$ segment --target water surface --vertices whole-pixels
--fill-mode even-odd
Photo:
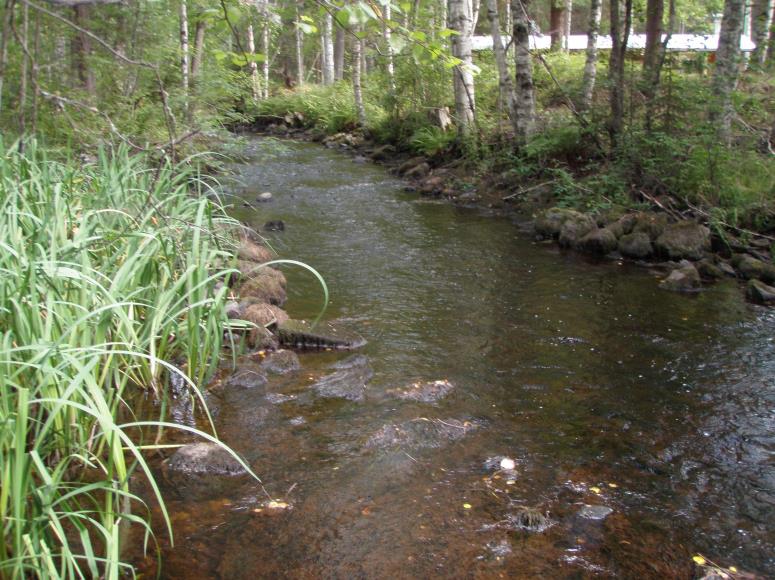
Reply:
[[[258,390],[227,391],[216,400],[220,435],[248,459],[274,498],[285,499],[293,509],[263,510],[264,493],[253,483],[241,478],[206,494],[170,489],[178,544],[164,553],[164,577],[297,578],[512,577],[692,577],[691,555],[701,553],[718,563],[767,575],[775,571],[775,360],[773,312],[746,304],[736,283],[722,282],[693,297],[660,291],[652,271],[611,261],[595,262],[535,241],[515,221],[416,197],[383,170],[311,144],[251,138],[247,162],[238,166],[234,215],[258,228],[267,220],[284,220],[286,231],[266,234],[282,256],[313,264],[326,279],[333,297],[325,317],[353,327],[370,341],[362,351],[374,372],[363,402],[315,397],[309,387],[347,354],[303,353],[303,370]],[[375,432],[419,423],[463,426],[460,436],[381,448],[366,445]],[[294,318],[314,318],[322,299],[314,278],[299,270],[286,270],[291,295],[286,308]],[[417,381],[447,379],[457,388],[435,404],[396,399],[394,391]],[[515,529],[508,522],[524,506],[547,515],[552,526],[540,533]],[[578,515],[584,504],[612,507],[606,519],[592,520]],[[485,462],[505,456],[516,460],[516,474],[500,473]],[[264,190],[275,194],[271,202],[243,208]]]

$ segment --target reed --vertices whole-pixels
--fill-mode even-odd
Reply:
[[[181,374],[194,397],[202,398],[197,386],[205,384],[219,361],[224,327],[229,324],[224,310],[227,289],[214,284],[227,273],[234,251],[233,226],[211,188],[186,165],[149,168],[146,160],[122,150],[99,152],[96,164],[53,161],[31,141],[20,155],[15,144],[0,157],[0,513],[4,535],[0,548],[0,577],[118,577],[133,570],[122,558],[121,540],[126,526],[141,526],[149,541],[148,509],[129,487],[130,475],[137,472],[148,478],[171,534],[164,503],[143,452],[154,444],[142,441],[147,428],[177,427],[171,423],[120,419],[132,415],[130,401],[141,389],[162,396],[172,374]],[[213,441],[211,434],[196,433]]]

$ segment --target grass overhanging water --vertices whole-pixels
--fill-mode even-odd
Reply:
[[[34,142],[28,142],[22,155],[16,143],[0,156],[0,459],[0,514],[3,524],[3,541],[0,545],[0,577],[116,577],[133,569],[122,560],[121,541],[128,525],[144,527],[147,547],[152,538],[148,507],[130,490],[129,479],[135,472],[147,477],[171,533],[164,503],[142,452],[154,444],[143,440],[149,429],[177,427],[170,423],[135,420],[127,400],[142,389],[161,397],[173,372],[182,375],[194,398],[202,399],[200,390],[217,366],[227,319],[224,307],[229,287],[215,283],[227,276],[234,252],[234,220],[227,217],[213,189],[185,163],[177,166],[165,163],[150,169],[146,158],[130,155],[126,149],[100,151],[94,164],[52,161]],[[211,434],[196,433],[214,442]]]

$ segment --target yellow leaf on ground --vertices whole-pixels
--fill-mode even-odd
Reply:
[[[697,565],[701,566],[706,564],[706,561],[702,556],[698,555],[694,555],[692,559]]]
[[[589,488],[590,490],[591,491],[597,494],[599,494],[601,493],[601,489],[599,487],[593,486]]]
[[[472,508],[471,504],[467,503],[464,503],[463,506],[464,509],[470,509]]]

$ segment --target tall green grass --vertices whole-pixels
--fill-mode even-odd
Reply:
[[[201,397],[196,385],[204,384],[217,365],[226,318],[224,308],[227,288],[215,285],[233,255],[232,225],[210,191],[188,168],[165,165],[148,169],[145,159],[129,156],[126,150],[99,152],[97,162],[87,166],[53,161],[32,142],[21,155],[15,145],[0,156],[0,515],[4,537],[0,547],[0,577],[116,577],[132,570],[122,559],[121,539],[127,526],[142,526],[149,540],[148,510],[130,488],[130,476],[135,472],[148,477],[169,527],[161,496],[143,454],[143,428],[173,424],[134,420],[128,400],[145,388],[161,396],[173,372],[183,376],[193,395]],[[208,195],[191,195],[192,188]]]

